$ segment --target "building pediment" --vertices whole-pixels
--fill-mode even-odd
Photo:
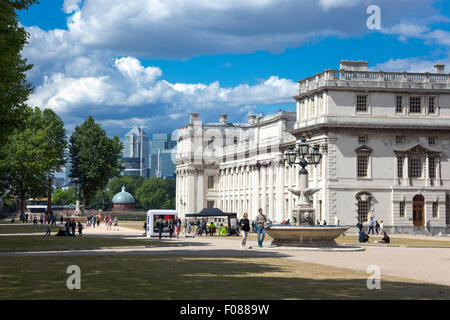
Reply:
[[[363,145],[361,146],[356,149],[355,150],[356,153],[370,153],[374,150],[373,149],[366,145]]]
[[[413,144],[415,145],[408,146],[402,149],[398,149],[393,151],[396,153],[405,153],[412,154],[410,153],[429,154],[437,154],[441,153],[439,151],[428,148],[420,144]]]

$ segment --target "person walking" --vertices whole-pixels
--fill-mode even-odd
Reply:
[[[382,219],[380,222],[380,234],[383,234],[384,230],[384,223]]]
[[[426,230],[427,228],[428,235],[432,235],[431,230],[431,220],[428,220],[426,226]]]
[[[266,217],[263,213],[263,211],[261,208],[258,210],[258,214],[256,218],[256,224],[257,240],[258,246],[261,248],[263,246],[263,242],[265,237],[265,223],[267,222],[267,218]]]
[[[248,234],[250,230],[250,225],[248,217],[248,214],[245,212],[242,219],[240,219],[239,224],[240,227],[242,231],[241,231],[243,239],[242,240],[241,245],[241,249],[245,249],[247,240]]]
[[[119,230],[118,227],[118,220],[117,215],[114,219],[114,227],[113,231],[118,231]]]
[[[369,227],[368,233],[369,235],[372,230],[372,235],[374,235],[374,221],[373,217],[370,218]]]
[[[179,239],[179,235],[181,231],[182,222],[180,218],[178,216],[176,219],[176,233],[177,239]]]
[[[80,221],[79,223],[78,221],[78,232],[80,237],[82,237],[82,234],[83,226]]]
[[[72,235],[75,236],[76,223],[74,219],[72,221],[71,227],[72,231]]]
[[[380,229],[380,225],[376,219],[375,224],[375,230],[378,236]]]
[[[157,227],[159,235],[159,239],[161,240],[163,230],[164,226],[164,224],[162,218],[163,217],[160,217],[157,223]]]
[[[169,235],[170,240],[171,238],[175,228],[174,221],[171,219],[169,219],[168,223]]]

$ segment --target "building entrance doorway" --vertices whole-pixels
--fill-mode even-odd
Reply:
[[[414,226],[424,226],[424,197],[421,195],[415,195],[413,199],[413,222]]]

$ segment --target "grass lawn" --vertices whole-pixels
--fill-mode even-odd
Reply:
[[[28,224],[16,223],[18,224],[14,224],[0,225],[0,234],[27,233],[40,233],[45,234],[48,225],[41,225],[39,224],[35,226],[32,224]],[[49,225],[51,229],[52,232],[56,232],[60,229],[58,228],[62,228],[64,229],[66,227],[55,225]]]
[[[427,246],[446,247],[450,247],[450,241],[442,240],[441,241],[437,240],[425,240],[421,239],[401,238],[395,238],[395,236],[390,238],[390,244],[378,244],[385,246],[394,245],[399,246],[397,245],[412,246]],[[335,240],[339,244],[351,244],[360,245],[358,236],[341,236]],[[375,244],[374,242],[377,240],[381,240],[382,236],[371,235],[369,240],[369,244]]]
[[[383,276],[381,282],[381,290],[368,290],[366,284],[368,274],[357,271],[301,262],[280,258],[247,257],[243,258],[154,255],[102,255],[104,256],[14,257],[0,257],[0,299],[165,299],[397,299],[450,299],[450,287],[423,283],[393,277]],[[81,270],[81,290],[67,290],[66,283],[69,276],[66,272],[68,265],[78,265]]]
[[[0,236],[0,251],[37,251],[42,250],[91,249],[105,247],[136,246],[147,246],[162,245],[162,243],[158,241],[151,241],[127,239],[98,237],[75,237],[37,236],[31,235],[29,236]]]

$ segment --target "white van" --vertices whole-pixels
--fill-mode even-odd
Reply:
[[[168,227],[167,226],[168,221],[171,219],[174,221],[178,218],[178,213],[174,210],[157,209],[153,210],[147,210],[147,227],[146,234],[147,238],[154,237],[159,237],[159,234],[156,225],[157,220],[162,217],[165,224],[162,235],[164,237],[168,237],[170,236]],[[171,235],[175,237],[175,234]]]

